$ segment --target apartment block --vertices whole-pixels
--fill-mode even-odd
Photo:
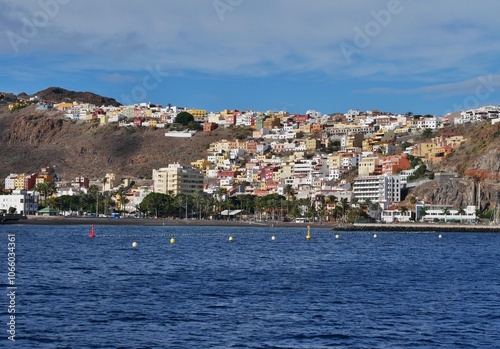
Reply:
[[[385,205],[390,205],[401,201],[401,179],[399,175],[383,174],[385,175],[371,176],[361,176],[355,178],[353,188],[353,196],[360,200],[367,200],[374,202],[382,203]]]
[[[169,164],[167,167],[158,169],[159,170],[153,169],[153,178],[154,192],[172,195],[185,194],[191,194],[198,190],[203,191],[204,175],[190,167],[185,166],[175,163],[177,164]]]

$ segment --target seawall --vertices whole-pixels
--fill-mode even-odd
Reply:
[[[422,223],[413,223],[409,224],[399,223],[384,224],[380,223],[354,223],[356,224],[344,225],[340,225],[333,228],[333,230],[346,231],[366,231],[409,232],[479,232],[500,233],[500,225],[481,225],[459,224],[444,224]]]

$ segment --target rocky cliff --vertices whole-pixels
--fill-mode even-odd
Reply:
[[[456,178],[448,176],[436,176],[435,180],[418,187],[410,191],[406,201],[409,202],[411,197],[430,203],[445,205],[451,205],[457,208],[464,208],[469,205],[480,206],[482,211],[494,208],[500,203],[500,187],[499,183],[489,182],[484,182],[472,179]]]

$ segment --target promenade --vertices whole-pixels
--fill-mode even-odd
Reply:
[[[472,224],[442,223],[391,223],[387,224],[381,223],[362,223],[348,224],[325,222],[321,223],[317,222],[300,223],[273,221],[261,222],[249,221],[194,219],[179,219],[145,218],[141,219],[133,218],[109,218],[73,217],[51,216],[28,216],[27,218],[8,222],[7,224],[38,225],[127,225],[150,226],[246,226],[268,228],[273,227],[308,228],[306,227],[329,229],[336,231],[363,231],[386,232],[481,232],[500,233],[500,225]]]

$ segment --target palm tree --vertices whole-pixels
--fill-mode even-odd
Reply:
[[[128,189],[122,186],[120,187],[119,187],[115,194],[116,196],[118,206],[118,210],[123,211],[125,206],[129,201],[126,196],[127,196]]]
[[[290,218],[294,219],[300,217],[301,215],[301,211],[298,205],[297,201],[294,201],[294,202],[291,207],[288,214]]]
[[[292,185],[289,184],[285,186],[283,190],[283,194],[284,194],[287,200],[289,200],[295,196],[295,192],[292,186]]]
[[[421,221],[423,220],[424,216],[428,215],[427,214],[427,212],[424,206],[422,206],[421,208],[420,206],[419,212],[419,216]]]
[[[347,198],[343,198],[339,201],[341,202],[342,214],[344,222],[346,221],[346,217],[348,212],[349,212],[350,204]]]
[[[320,205],[318,212],[317,211],[320,220],[320,224],[322,224],[325,219],[327,215],[327,206],[326,202],[322,202]]]
[[[402,216],[406,216],[406,214],[407,214],[409,210],[407,206],[402,206],[401,208],[401,212]]]
[[[362,208],[370,209],[370,207],[372,204],[372,200],[369,198],[364,198],[363,201]]]
[[[450,213],[450,211],[447,207],[443,207],[445,208],[442,208],[442,212],[445,217],[444,219],[445,223],[447,221],[447,217]]]
[[[462,221],[462,216],[467,213],[466,212],[463,208],[459,208],[457,212],[460,216],[460,221],[462,224],[463,219]]]
[[[43,182],[35,185],[36,186],[32,189],[36,192],[40,193],[40,195],[43,195],[43,199],[42,204],[45,204],[46,201],[49,196],[51,196],[57,192],[57,188],[53,182]]]
[[[198,219],[201,219],[201,206],[204,200],[203,193],[202,191],[198,190],[191,195],[192,203],[193,201],[193,206],[195,206],[198,214]]]
[[[343,208],[340,206],[335,206],[334,210],[333,211],[333,218],[337,221],[341,218],[343,217]]]

